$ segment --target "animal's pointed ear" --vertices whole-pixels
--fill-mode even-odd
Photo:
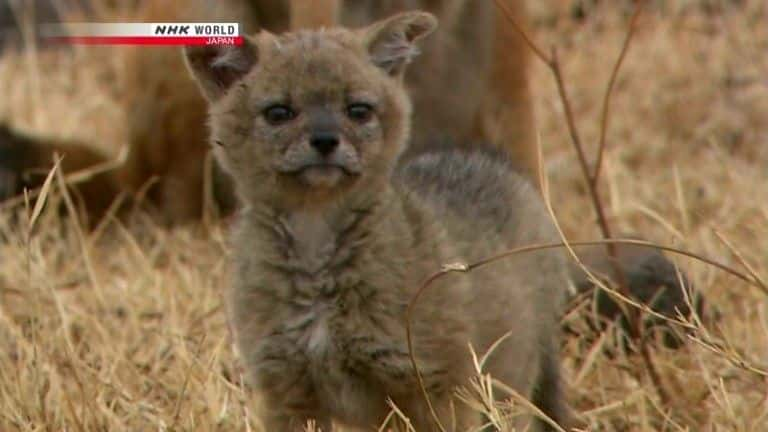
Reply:
[[[372,62],[392,76],[401,76],[405,70],[405,66],[417,56],[419,52],[416,42],[436,29],[437,25],[437,20],[432,14],[418,11],[412,11],[399,14],[373,24],[362,30],[363,42],[369,53]]]
[[[198,83],[205,98],[211,102],[215,101],[225,94],[234,83],[250,72],[259,60],[259,53],[257,42],[246,36],[242,45],[221,45],[199,46],[188,46],[184,48],[184,57],[189,70]]]

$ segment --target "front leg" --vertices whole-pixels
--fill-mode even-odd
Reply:
[[[307,425],[310,420],[314,420],[317,427],[313,431],[331,432],[331,418],[318,399],[307,358],[296,347],[300,344],[288,334],[279,334],[263,340],[261,344],[256,343],[243,345],[257,347],[250,354],[245,356],[250,370],[251,383],[259,396],[260,417],[264,425],[264,430],[268,432],[274,431],[301,432],[308,430]]]
[[[300,378],[296,380],[284,380],[278,385],[270,385],[260,386],[259,390],[262,394],[261,413],[261,417],[266,431],[279,431],[294,432],[315,431],[331,432],[331,419],[327,411],[323,410],[317,399],[316,395],[311,386],[305,379]],[[308,425],[311,419],[317,428],[309,430]]]

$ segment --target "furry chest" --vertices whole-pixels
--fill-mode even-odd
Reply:
[[[320,369],[330,368],[358,375],[365,375],[376,369],[393,367],[389,363],[394,360],[398,363],[407,354],[402,326],[397,324],[396,317],[369,305],[361,304],[360,299],[339,296],[331,299],[318,301],[302,314],[307,325],[298,337],[299,344],[305,355],[310,367],[316,367]]]
[[[410,376],[410,366],[403,328],[396,318],[373,306],[364,304],[358,299],[340,296],[334,296],[326,299],[317,299],[310,305],[294,309],[293,315],[280,323],[278,327],[260,342],[260,349],[266,362],[276,366],[280,362],[293,365],[289,370],[302,370],[309,381],[308,385],[331,405],[344,405],[343,399],[365,397],[358,392],[360,388],[375,389],[387,388],[389,392],[398,393]],[[286,380],[295,378],[287,375]]]

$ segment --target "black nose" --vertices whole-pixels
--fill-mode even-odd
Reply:
[[[319,153],[323,156],[326,156],[330,154],[338,147],[339,143],[339,139],[337,135],[329,133],[318,133],[311,136],[310,141],[311,146]]]

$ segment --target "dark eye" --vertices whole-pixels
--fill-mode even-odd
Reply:
[[[287,122],[293,120],[296,116],[296,112],[289,106],[280,104],[276,104],[268,107],[263,111],[263,115],[265,119],[269,124],[274,125],[279,125]]]
[[[364,123],[368,121],[373,117],[374,111],[373,107],[371,105],[364,103],[354,103],[347,106],[347,116],[351,119],[357,122]]]

